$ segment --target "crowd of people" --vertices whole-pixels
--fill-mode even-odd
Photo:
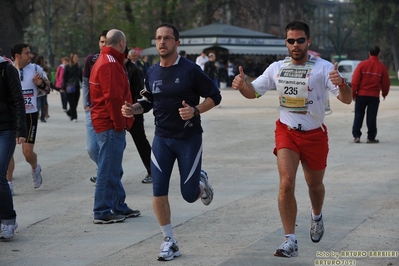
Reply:
[[[157,64],[150,67],[144,58],[140,58],[136,50],[127,48],[125,33],[118,29],[104,30],[99,36],[99,52],[86,57],[83,70],[79,67],[77,54],[73,53],[69,57],[64,57],[56,72],[55,89],[60,92],[62,108],[72,122],[77,122],[77,107],[82,89],[86,131],[86,149],[97,170],[96,175],[89,179],[96,184],[93,207],[93,224],[105,224],[122,222],[127,218],[141,216],[141,211],[130,207],[126,204],[126,194],[122,182],[124,171],[122,165],[123,155],[126,145],[126,130],[131,135],[147,173],[141,183],[152,183],[153,199],[153,209],[163,236],[163,241],[157,259],[161,261],[169,261],[181,255],[179,245],[173,232],[169,199],[169,185],[173,167],[177,160],[179,170],[181,193],[185,202],[194,203],[200,199],[205,206],[212,204],[214,192],[207,173],[203,168],[202,161],[203,152],[201,115],[220,104],[222,98],[218,80],[219,74],[215,53],[201,54],[194,63],[186,58],[186,52],[176,50],[180,44],[179,31],[173,24],[163,23],[155,30],[155,41],[160,60]],[[230,60],[227,65],[228,84],[248,99],[257,99],[269,90],[276,89],[279,97],[279,118],[276,122],[274,153],[276,157],[280,181],[278,197],[278,207],[284,232],[283,241],[273,254],[279,257],[298,257],[298,245],[296,234],[297,203],[295,197],[295,184],[299,164],[301,164],[309,192],[310,204],[310,240],[315,243],[320,242],[324,234],[324,225],[322,212],[325,192],[323,181],[328,155],[328,131],[324,122],[326,98],[329,92],[346,105],[356,100],[353,134],[355,144],[359,144],[364,113],[367,107],[368,143],[377,143],[376,115],[378,108],[380,91],[385,99],[389,91],[386,67],[378,61],[379,47],[370,48],[370,59],[359,65],[354,75],[351,88],[332,63],[307,53],[312,41],[308,24],[301,21],[292,21],[285,27],[286,41],[289,57],[272,63],[253,81],[249,82],[242,66],[237,67]],[[44,60],[40,55],[35,63],[31,63],[31,52],[28,44],[20,43],[11,48],[12,62],[0,57],[0,195],[1,238],[12,238],[18,225],[12,199],[13,192],[12,173],[14,169],[13,154],[16,145],[21,144],[26,161],[31,165],[33,188],[39,188],[43,181],[40,165],[34,147],[39,116],[43,123],[49,118],[48,103],[45,98],[52,87]],[[154,116],[155,131],[151,146],[145,134],[143,114],[151,110]]]

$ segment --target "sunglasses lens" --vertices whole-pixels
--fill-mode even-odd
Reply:
[[[296,40],[299,44],[303,44],[306,40],[306,38],[300,38]]]
[[[292,45],[296,42],[299,44],[302,44],[306,42],[306,38],[299,38],[297,39],[287,39],[287,42]]]

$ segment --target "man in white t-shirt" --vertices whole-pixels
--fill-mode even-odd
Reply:
[[[201,55],[199,55],[196,59],[196,64],[200,66],[203,71],[204,71],[205,65],[206,62],[210,60],[209,59],[207,55],[206,56],[205,52],[202,52]]]
[[[312,241],[316,243],[320,241],[324,232],[324,228],[322,216],[322,209],[325,191],[323,183],[324,172],[327,164],[328,144],[327,127],[323,124],[325,115],[326,95],[329,91],[343,103],[350,104],[352,100],[351,89],[345,82],[337,70],[337,63],[334,65],[327,61],[317,57],[309,56],[307,52],[311,42],[309,26],[301,21],[292,21],[286,27],[286,44],[290,57],[272,64],[256,79],[251,83],[245,82],[245,76],[241,65],[239,69],[239,73],[233,81],[232,87],[237,90],[245,97],[251,99],[259,97],[271,89],[277,89],[280,105],[280,117],[276,123],[274,153],[277,157],[277,162],[280,178],[280,183],[278,199],[278,206],[285,234],[284,241],[275,252],[274,256],[285,257],[293,257],[298,256],[298,247],[295,234],[295,227],[297,211],[297,206],[295,196],[295,180],[299,162],[301,162],[308,188],[311,204],[311,222],[310,237]]]
[[[37,162],[37,155],[34,151],[34,146],[36,137],[38,117],[37,98],[41,93],[45,93],[44,90],[49,88],[47,83],[48,80],[46,75],[41,67],[35,64],[31,63],[29,44],[20,43],[22,44],[17,44],[11,47],[11,54],[14,59],[14,67],[18,70],[21,82],[23,96],[25,101],[26,123],[28,134],[26,142],[22,144],[22,150],[26,161],[30,164],[32,171],[32,179],[34,188],[38,188],[42,185],[41,167]],[[14,168],[14,159],[12,158],[8,169],[7,176],[8,181],[11,182],[12,175]]]

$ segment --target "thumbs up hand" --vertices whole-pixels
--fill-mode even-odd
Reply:
[[[133,105],[130,103],[126,101],[125,100],[125,104],[122,106],[121,111],[122,115],[127,118],[129,118],[133,117]]]
[[[236,90],[242,89],[245,85],[245,75],[242,66],[239,66],[239,73],[234,79],[232,83],[232,88]]]
[[[190,120],[194,115],[194,108],[189,105],[183,100],[182,103],[183,108],[179,108],[179,113],[183,121],[184,120]]]
[[[334,69],[333,70],[329,72],[329,77],[332,83],[333,84],[338,86],[342,84],[345,81],[344,78],[341,77],[338,71],[338,64],[337,61],[334,65]]]

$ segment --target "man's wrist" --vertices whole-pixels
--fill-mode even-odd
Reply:
[[[241,87],[240,85],[239,91],[240,90],[241,90],[245,88],[246,87],[246,83],[245,78]]]
[[[200,114],[200,113],[197,107],[196,106],[192,106],[194,113],[193,111],[194,116],[199,116]]]

